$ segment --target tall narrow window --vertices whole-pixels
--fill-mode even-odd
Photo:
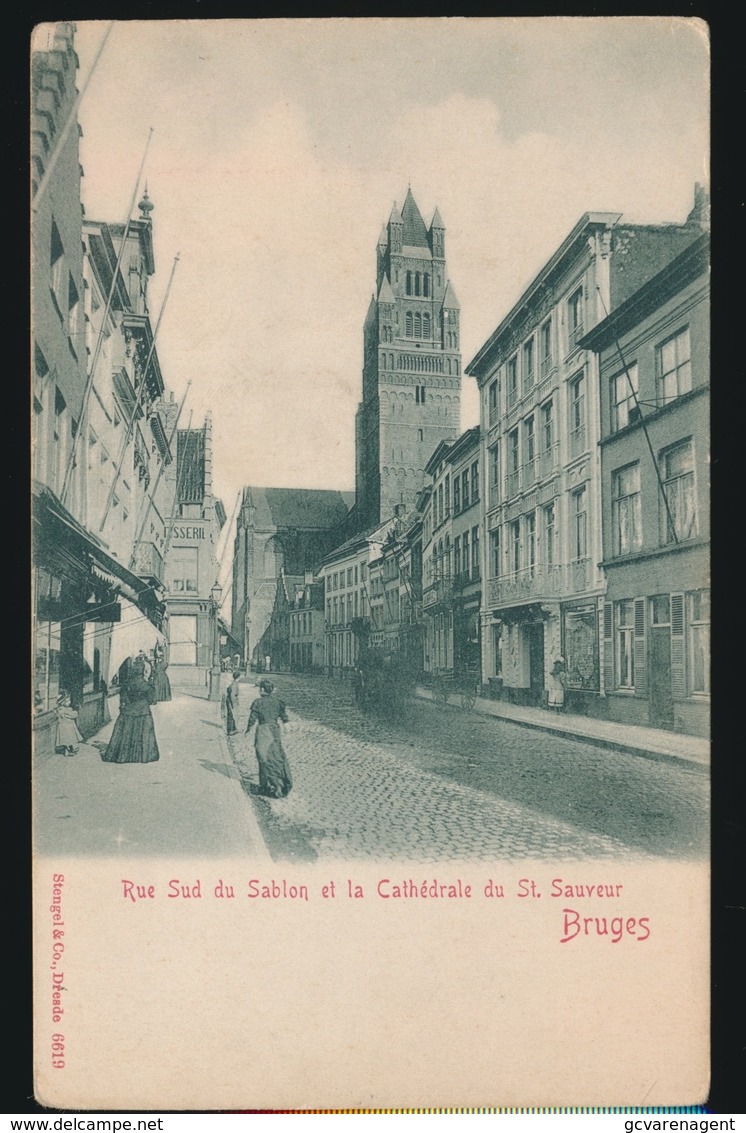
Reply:
[[[498,416],[498,382],[496,378],[489,386],[488,397],[488,408],[489,426],[493,425],[496,421]]]
[[[541,350],[540,367],[541,378],[543,379],[547,377],[552,367],[553,362],[552,341],[552,324],[550,318],[542,325],[540,333],[540,346]]]
[[[476,503],[479,499],[479,490],[480,486],[479,481],[479,461],[473,461],[471,467],[471,497],[472,503]]]
[[[447,518],[450,514],[450,475],[446,473],[444,484],[444,494],[445,514]]]
[[[420,272],[416,272],[414,278],[414,292],[415,296],[419,296],[421,292],[420,290],[421,286],[421,277]]]
[[[507,368],[507,400],[508,408],[511,408],[517,402],[517,356],[515,356],[508,361]]]
[[[431,318],[429,313],[424,313],[422,317],[422,327],[423,337],[427,338],[431,338]]]
[[[555,504],[551,503],[544,508],[544,560],[547,567],[551,567],[555,564],[556,554],[555,546],[556,534],[556,519]]]
[[[587,490],[585,486],[572,494],[572,512],[571,549],[573,561],[584,559],[587,555]]]
[[[461,511],[460,488],[460,479],[458,475],[455,475],[453,482],[453,506],[454,514],[456,515]]]
[[[524,434],[524,477],[523,486],[526,487],[534,483],[536,468],[536,453],[535,422],[533,415],[526,419],[523,426]]]
[[[521,544],[520,521],[516,520],[509,524],[509,544],[510,566],[511,574],[516,575],[519,573],[521,564]]]
[[[526,565],[528,576],[534,578],[536,563],[536,516],[535,512],[531,512],[525,517],[526,535]]]
[[[571,456],[576,456],[586,450],[586,417],[585,394],[585,380],[582,374],[572,381],[569,386],[570,416],[570,450]]]
[[[551,473],[554,463],[554,431],[553,404],[550,400],[541,407],[541,474],[545,476]]]
[[[624,689],[634,689],[634,601],[627,600],[616,603],[617,621],[617,648],[616,652],[617,670],[617,687]]]
[[[430,275],[426,272],[423,277],[423,294],[426,298],[430,296]]]
[[[461,573],[461,540],[459,535],[454,540],[453,551],[454,559],[453,563],[454,577],[458,579]]]
[[[692,390],[691,355],[689,328],[687,327],[660,345],[656,352],[656,371],[659,401],[664,404]]]
[[[580,286],[570,297],[567,304],[568,330],[568,347],[570,351],[575,348],[579,339],[582,337],[584,323],[583,300],[583,290]]]
[[[659,461],[665,495],[668,507],[661,507],[661,526],[663,543],[686,540],[697,535],[697,521],[694,476],[694,457],[692,441],[688,439],[662,452]]]
[[[420,312],[417,312],[414,317],[414,337],[418,339],[422,337],[422,316]]]
[[[461,476],[461,495],[462,509],[465,510],[470,506],[469,487],[469,469],[464,469]]]
[[[463,577],[468,580],[469,576],[470,565],[469,536],[469,531],[464,531],[462,538],[462,550],[463,554],[462,561],[462,567]]]
[[[534,338],[532,337],[524,344],[523,351],[522,380],[523,384],[523,392],[524,396],[528,393],[533,386],[535,381],[534,344]]]
[[[507,493],[508,497],[512,496],[518,491],[519,479],[519,436],[518,429],[514,429],[508,436],[508,457],[507,480]]]
[[[471,556],[472,560],[471,569],[471,579],[474,581],[480,579],[480,551],[479,526],[473,526],[471,534]]]
[[[620,555],[628,554],[640,549],[642,543],[641,520],[640,471],[639,462],[615,471],[612,475],[612,523],[614,539],[614,553]]]
[[[636,364],[630,366],[625,370],[611,378],[610,383],[611,419],[611,431],[616,432],[635,422],[639,419],[639,410],[636,398],[638,391],[638,369]]]
[[[710,590],[700,590],[688,594],[689,612],[689,688],[691,693],[710,693]]]
[[[406,337],[413,337],[413,317],[412,312],[406,312],[405,319],[405,333]]]
[[[500,529],[496,528],[490,532],[490,559],[491,577],[496,578],[500,577],[501,572],[500,555],[501,551],[500,544]]]
[[[412,292],[412,274],[409,270],[406,273],[406,294],[411,296]]]
[[[495,443],[488,451],[489,501],[490,506],[494,507],[498,503],[500,498],[499,483],[500,470],[499,459],[499,444]]]

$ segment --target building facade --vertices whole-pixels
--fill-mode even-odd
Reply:
[[[322,580],[315,581],[309,572],[300,585],[296,587],[290,609],[289,627],[290,637],[289,650],[290,670],[294,672],[319,673],[324,672],[325,652],[325,628],[324,585]]]
[[[32,320],[34,355],[32,386],[34,610],[34,737],[37,754],[53,751],[56,700],[61,690],[69,692],[83,736],[89,736],[108,720],[107,695],[117,668],[126,652],[163,641],[164,605],[160,579],[132,556],[137,520],[154,496],[153,483],[169,459],[168,445],[156,422],[163,387],[147,311],[147,280],[154,270],[149,200],[143,198],[140,217],[129,222],[126,241],[123,227],[84,224],[80,197],[79,128],[75,115],[77,57],[74,48],[74,24],[62,23],[35,29],[32,62]],[[138,474],[134,459],[140,437],[146,478]],[[125,282],[124,262],[132,270],[129,287]]]
[[[453,286],[448,279],[445,252],[445,229],[437,209],[428,229],[409,189],[401,213],[395,204],[378,242],[376,287],[364,325],[362,399],[356,417],[356,500],[355,517],[358,529],[365,529],[392,516],[397,505],[410,512],[424,483],[426,462],[438,443],[459,433],[461,377],[460,334],[460,308]]]
[[[604,715],[619,722],[669,728],[703,736],[709,733],[710,683],[709,489],[709,236],[706,232],[585,337],[583,345],[599,354],[603,563],[607,581],[602,624]]]
[[[646,226],[621,224],[618,214],[586,213],[466,369],[479,381],[485,487],[482,510],[484,583],[481,615],[483,676],[509,700],[542,706],[554,662],[563,659],[568,706],[577,711],[595,712],[603,692],[599,638],[606,578],[602,572],[599,378],[597,356],[583,344],[583,337],[698,235],[693,224]]]
[[[208,684],[208,674],[219,658],[218,612],[213,594],[219,571],[218,542],[226,517],[222,502],[214,496],[212,482],[212,419],[208,412],[203,428],[175,429],[176,458],[167,473],[173,506],[169,517],[164,555],[168,625],[168,660],[172,682],[176,685],[204,686]],[[178,410],[175,401],[166,403],[166,416],[172,433]]]
[[[423,566],[424,670],[431,673],[454,672],[479,674],[481,669],[479,643],[481,584],[481,472],[480,431],[478,426],[467,431],[455,441],[442,443],[434,452],[426,468],[432,483],[423,517]]]
[[[234,545],[232,595],[232,634],[241,644],[246,664],[258,665],[271,651],[271,633],[267,636],[278,591],[277,586],[282,570],[290,577],[304,579],[307,571],[313,571],[332,548],[342,542],[348,514],[355,499],[350,492],[248,487],[244,489],[238,514]]]
[[[355,668],[361,649],[366,645],[378,644],[377,637],[383,633],[383,608],[373,604],[370,570],[372,562],[379,561],[383,542],[392,525],[392,520],[351,538],[329,553],[319,567],[318,577],[324,584],[325,618],[325,664],[328,675],[339,676]]]

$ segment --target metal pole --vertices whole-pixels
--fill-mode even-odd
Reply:
[[[155,346],[158,330],[168,298],[175,271],[179,258],[178,253],[174,260],[167,288],[152,338],[151,345],[143,372],[141,386],[122,442],[113,480],[109,490],[103,516],[99,526],[99,531],[103,531],[106,522],[120,474],[122,465],[133,430],[147,387],[147,373]]]
[[[134,208],[140,182],[153,130],[151,126],[149,133],[127,215],[126,223],[106,304],[102,318],[81,404],[80,423],[78,430],[74,437],[62,487],[61,502],[64,504],[75,462],[76,449],[79,437],[86,431],[86,414],[91,391],[94,383],[96,370],[103,341],[104,332],[110,312],[131,223],[131,214]]]

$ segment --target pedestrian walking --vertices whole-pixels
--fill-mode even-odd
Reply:
[[[254,741],[259,770],[259,793],[268,797],[277,798],[286,797],[292,786],[292,777],[283,746],[279,721],[289,722],[285,704],[275,692],[273,683],[267,679],[259,681],[260,697],[252,702],[246,730],[247,735],[255,724],[256,726]]]
[[[563,657],[559,657],[554,663],[550,672],[548,679],[548,706],[557,712],[561,711],[564,705],[565,695],[565,662]]]
[[[266,654],[264,660],[264,672],[271,672],[271,658],[270,654]]]
[[[113,763],[149,763],[159,760],[159,754],[150,706],[157,700],[153,679],[146,679],[144,662],[138,658],[131,662],[128,679],[120,692],[120,710],[108,747],[100,754],[103,761]]]
[[[157,646],[154,651],[154,660],[153,664],[154,678],[154,683],[157,702],[171,701],[172,697],[170,682],[167,673],[167,665],[164,652],[161,648]]]
[[[240,685],[239,684],[240,672],[237,668],[232,675],[232,681],[226,690],[225,699],[226,730],[228,735],[233,735],[237,733],[236,719],[238,714],[239,696]]]
[[[77,725],[78,712],[72,707],[70,694],[66,690],[61,690],[56,703],[56,714],[57,718],[55,748],[56,753],[72,757],[78,750],[78,745],[83,739]]]

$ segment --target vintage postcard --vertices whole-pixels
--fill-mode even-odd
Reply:
[[[65,21],[37,26],[31,46],[35,1091],[42,1106],[81,1110],[214,1110],[471,1106],[699,1106],[709,1084],[709,50],[707,25],[685,17]]]

